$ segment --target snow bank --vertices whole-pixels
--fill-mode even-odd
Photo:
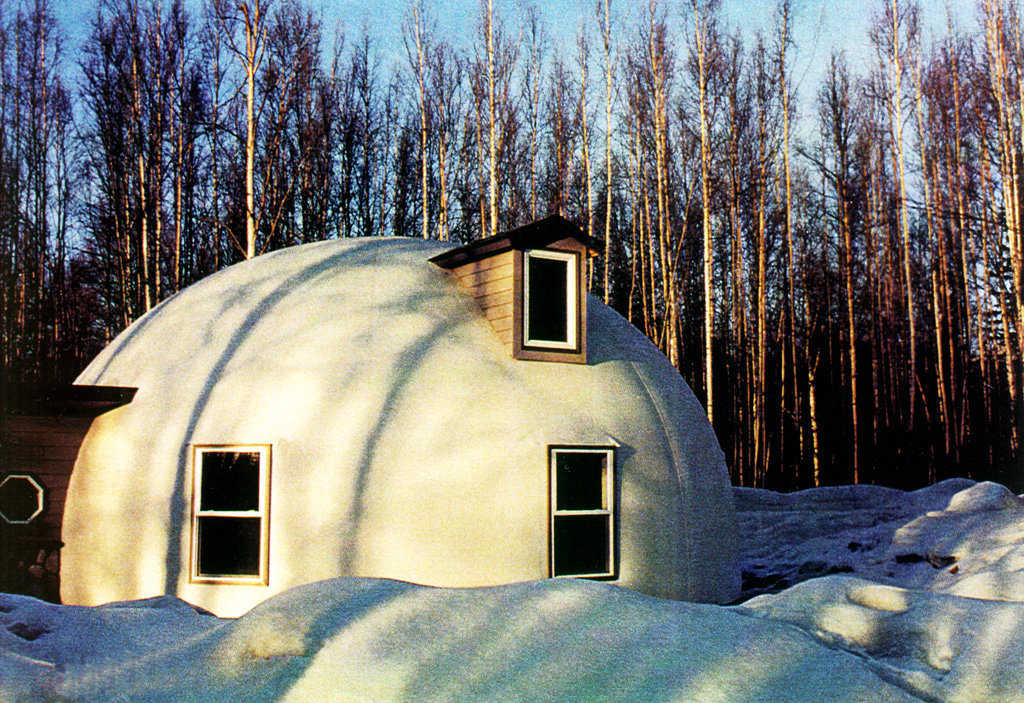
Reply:
[[[924,562],[917,562],[914,572],[905,576],[904,581],[909,585],[968,597],[1015,601],[1024,601],[1024,501],[999,484],[984,482],[953,495],[944,509],[927,512],[900,528],[894,535],[890,554],[893,560],[907,560],[906,555],[924,555]]]
[[[925,699],[949,702],[1006,703],[1024,700],[1024,604],[980,600],[898,588],[844,576],[832,576],[803,583],[776,595],[759,596],[744,605],[756,615],[795,625],[825,644],[859,654],[878,676],[904,687]]]
[[[745,611],[656,599],[607,584],[558,579],[479,589],[438,589],[373,579],[337,579],[294,589],[269,600],[238,620],[220,621],[183,607],[67,609],[67,626],[78,634],[77,653],[86,658],[66,657],[47,640],[70,637],[53,618],[53,607],[22,598],[3,618],[54,629],[20,645],[21,656],[50,654],[55,661],[1,660],[0,696],[5,700],[117,701],[368,701],[443,700],[520,701],[783,701],[836,700],[913,701],[918,699],[885,680],[858,656],[826,646],[787,624],[752,616]],[[141,640],[166,628],[169,636],[128,653],[122,647],[129,630]],[[101,653],[112,639],[115,659]]]
[[[78,676],[87,677],[94,671],[117,667],[140,656],[141,652],[163,650],[213,628],[220,627],[225,623],[175,598],[163,597],[124,603],[114,603],[94,608],[56,605],[25,596],[0,594],[0,700],[11,703],[63,700],[57,693],[66,671],[78,672]],[[106,695],[93,700],[110,700]]]
[[[777,578],[805,580],[776,595],[762,595],[730,608],[656,599],[605,583],[556,578],[488,588],[432,588],[383,579],[336,579],[294,588],[264,602],[237,620],[219,619],[171,597],[94,607],[57,606],[26,597],[0,595],[0,702],[9,703],[112,701],[190,702],[479,701],[697,701],[705,702],[908,701],[1024,703],[1024,559],[1024,501],[997,484],[950,481],[911,494],[868,486],[821,489],[785,496],[764,491],[736,490],[739,514],[750,538],[746,566]],[[853,574],[809,578],[813,571],[843,569]]]
[[[999,484],[953,479],[910,493],[876,486],[846,486],[814,489],[788,494],[745,488],[733,489],[741,534],[747,535],[742,562],[745,596],[778,591],[808,579],[843,572],[887,584],[982,598],[1024,601],[1024,501]]]

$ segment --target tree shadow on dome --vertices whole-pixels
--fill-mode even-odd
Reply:
[[[164,593],[177,593],[182,566],[182,519],[186,507],[185,484],[188,473],[189,445],[214,390],[238,350],[265,316],[303,286],[341,266],[371,265],[378,262],[376,246],[360,243],[343,249],[302,269],[281,281],[273,290],[255,303],[249,302],[251,310],[234,331],[207,376],[189,414],[180,445],[174,482],[169,503],[169,539],[165,564]]]
[[[297,295],[320,277],[341,270],[352,270],[361,267],[381,267],[380,291],[367,291],[368,305],[382,322],[413,315],[430,326],[418,327],[406,338],[387,335],[398,349],[389,353],[393,363],[383,376],[388,382],[381,389],[379,406],[360,436],[362,447],[352,469],[352,496],[343,519],[344,532],[336,537],[341,548],[337,573],[349,574],[358,556],[359,529],[367,506],[365,498],[376,456],[381,448],[381,442],[396,417],[391,409],[401,404],[403,395],[436,345],[457,326],[471,319],[473,310],[462,305],[441,315],[432,314],[441,299],[448,296],[451,283],[424,261],[424,275],[442,284],[416,287],[414,295],[407,295],[402,287],[389,287],[389,266],[409,268],[403,256],[406,248],[385,249],[373,242],[358,242],[325,258],[307,265],[283,279],[258,299],[253,299],[251,286],[225,299],[219,308],[224,315],[233,306],[246,305],[246,316],[239,321],[202,383],[201,390],[193,402],[179,445],[176,471],[169,504],[171,538],[166,552],[165,592],[176,592],[185,565],[182,521],[187,514],[187,482],[189,478],[189,447],[205,413],[212,412],[211,401],[215,389],[230,371],[231,364],[260,324],[280,312],[293,292]],[[353,376],[342,380],[356,391],[365,379]]]
[[[448,317],[436,323],[428,333],[419,335],[398,355],[390,370],[390,385],[372,425],[365,434],[364,444],[355,468],[356,478],[349,509],[342,522],[345,532],[341,537],[342,551],[339,562],[339,574],[350,575],[358,555],[359,530],[366,508],[366,495],[371,472],[378,449],[394,415],[391,410],[399,404],[402,396],[416,377],[420,368],[438,341],[450,333],[451,326],[470,320],[468,313],[460,310],[459,317]],[[418,308],[429,309],[433,297],[419,296],[414,303]],[[406,301],[403,312],[409,312],[408,304],[412,301]]]

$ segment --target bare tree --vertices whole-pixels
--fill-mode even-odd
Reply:
[[[917,390],[917,324],[914,300],[914,284],[911,267],[911,244],[907,208],[906,177],[903,128],[904,124],[903,90],[904,56],[901,41],[905,32],[915,30],[917,19],[916,6],[906,5],[900,0],[891,0],[889,4],[885,5],[872,30],[872,39],[875,44],[880,63],[885,70],[888,80],[886,91],[893,149],[894,173],[897,180],[898,197],[897,206],[901,245],[901,258],[904,278],[903,282],[908,329],[909,366],[908,371],[908,405],[910,427],[914,425]]]
[[[245,111],[244,169],[245,179],[245,258],[253,258],[256,254],[257,216],[255,210],[254,176],[255,168],[255,145],[258,116],[256,106],[256,76],[264,56],[267,28],[267,13],[273,0],[244,0],[236,6],[225,0],[212,0],[217,18],[230,48],[237,58],[244,73]],[[241,37],[237,36],[237,24],[241,24]]]
[[[609,278],[611,255],[611,227],[612,213],[613,167],[611,152],[614,62],[612,54],[612,23],[610,11],[611,0],[604,0],[598,3],[598,19],[601,35],[604,60],[605,87],[605,214],[603,268],[603,293],[605,305],[609,303],[611,288]]]
[[[714,385],[713,381],[714,351],[713,345],[715,314],[714,304],[713,239],[711,216],[710,157],[710,142],[707,93],[709,68],[708,64],[712,61],[714,31],[709,25],[709,13],[714,12],[714,3],[705,4],[695,0],[691,0],[694,22],[694,39],[698,70],[697,76],[698,102],[700,121],[700,146],[701,160],[703,253],[704,269],[704,368],[706,395],[706,408],[710,422],[714,425]]]
[[[422,223],[421,234],[424,239],[429,239],[428,172],[428,151],[427,146],[428,124],[428,106],[425,87],[426,77],[426,55],[429,51],[429,36],[424,28],[423,5],[422,0],[414,0],[410,6],[411,20],[407,19],[404,29],[403,36],[407,55],[416,83],[420,127],[419,132],[419,152],[421,183],[422,211]]]
[[[784,418],[792,417],[798,429],[800,425],[800,396],[798,390],[796,369],[797,361],[795,347],[795,278],[793,252],[792,179],[790,157],[790,139],[791,97],[788,85],[787,49],[790,43],[791,0],[779,0],[777,8],[777,42],[776,56],[780,90],[783,129],[781,151],[783,160],[786,261],[784,319],[784,353],[782,363],[782,387]],[[783,439],[786,434],[785,420],[781,430]]]

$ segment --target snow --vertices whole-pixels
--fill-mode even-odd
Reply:
[[[870,486],[823,488],[786,495],[735,488],[737,514],[748,545],[744,558],[748,594],[786,584],[787,588],[726,607],[658,599],[606,583],[555,578],[481,588],[432,588],[386,579],[340,578],[297,587],[272,597],[239,618],[222,620],[171,596],[95,607],[57,606],[22,596],[0,595],[0,700],[6,701],[409,701],[950,701],[1024,702],[1024,501],[997,484],[955,480],[910,493]]]
[[[790,494],[743,488],[734,489],[740,534],[748,535],[741,558],[745,596],[781,589],[812,577],[844,572],[877,582],[970,597],[1004,600],[1024,600],[1024,501],[997,483],[950,479],[911,493],[875,486],[848,486],[811,489]]]
[[[927,700],[953,701],[1024,701],[1024,603],[988,601],[883,585],[854,577],[832,576],[802,583],[779,594],[759,596],[744,606],[761,617],[793,624],[825,645],[856,653],[877,675]]]

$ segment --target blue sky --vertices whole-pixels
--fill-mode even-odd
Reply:
[[[856,69],[873,60],[868,34],[869,21],[882,0],[794,0],[793,35],[795,43],[791,64],[795,83],[804,101],[812,100],[819,80],[833,48],[843,49]],[[334,0],[327,2],[310,2],[315,11],[322,13],[326,33],[329,37],[339,21],[349,36],[359,33],[364,23],[379,40],[383,49],[393,45],[395,56],[402,56],[400,33],[406,6],[405,0]],[[597,0],[535,0],[549,31],[562,46],[570,46],[582,21],[593,22]],[[759,29],[770,30],[777,0],[721,0],[722,20],[726,28],[751,36]],[[427,0],[442,32],[457,43],[460,35],[472,32],[481,0]],[[77,64],[77,48],[88,34],[90,22],[95,13],[94,0],[56,0],[55,9],[68,38],[68,56],[72,65]],[[976,25],[974,0],[922,0],[925,33],[945,32],[947,3],[962,30],[973,30]],[[613,13],[633,20],[646,4],[646,0],[612,0]],[[517,22],[520,7],[530,0],[495,0],[495,6],[512,26]],[[665,4],[680,23],[688,21],[683,15],[689,5],[688,0],[667,0]],[[185,0],[190,7],[199,8],[201,0]]]
[[[790,58],[793,80],[805,110],[810,110],[833,49],[843,50],[852,66],[858,72],[876,61],[867,31],[883,0],[793,0],[792,33],[795,45]],[[405,0],[337,0],[321,4],[327,26],[342,20],[350,34],[357,32],[365,21],[370,28],[379,28],[378,36],[385,44],[390,36],[401,53],[400,30],[406,6]],[[581,22],[594,22],[597,0],[535,0],[549,33],[562,37],[560,45],[570,51]],[[778,0],[721,0],[722,29],[752,38],[757,31],[771,32]],[[974,0],[920,0],[926,44],[936,32],[946,34],[947,5],[955,22],[962,31],[973,31],[977,25]],[[473,30],[481,0],[436,0],[428,5],[437,19],[442,32],[453,38]],[[612,12],[629,27],[647,4],[646,0],[612,0]],[[689,0],[662,0],[680,25],[680,31],[690,30]],[[494,0],[496,10],[514,22],[522,5],[530,0]]]

